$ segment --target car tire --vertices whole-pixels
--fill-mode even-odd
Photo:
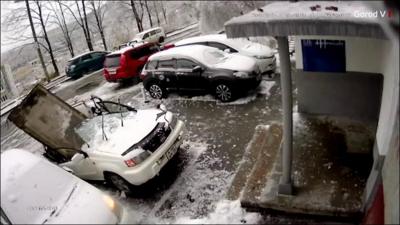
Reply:
[[[215,85],[214,93],[217,99],[221,100],[223,102],[227,102],[231,101],[234,97],[234,95],[233,90],[231,86],[225,83],[217,83],[219,84]]]
[[[159,43],[163,43],[165,38],[162,36],[159,38]]]
[[[122,191],[126,193],[130,193],[132,189],[132,184],[131,184],[123,178],[117,174],[108,172],[108,173],[105,174],[105,178],[107,182],[108,182],[118,189],[118,190]]]
[[[149,92],[151,97],[155,99],[160,99],[164,97],[165,97],[165,90],[160,84],[156,83],[150,83],[152,84],[148,85],[148,92]]]

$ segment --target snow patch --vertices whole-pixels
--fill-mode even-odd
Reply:
[[[187,217],[182,217],[177,219],[174,223],[179,224],[238,224],[242,223],[255,224],[261,220],[261,215],[257,213],[249,213],[244,210],[240,205],[240,201],[238,200],[232,201],[223,199],[216,203],[215,210],[206,217],[202,218],[194,219]]]

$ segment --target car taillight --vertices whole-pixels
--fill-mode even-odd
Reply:
[[[126,160],[124,161],[125,163],[128,167],[132,167],[136,166],[136,162],[132,159],[128,159],[130,160]]]
[[[143,80],[147,74],[148,72],[144,69],[143,69],[140,75],[141,80]]]
[[[124,161],[127,167],[133,167],[139,164],[147,159],[151,154],[149,152],[142,149],[142,152],[137,155],[131,159],[125,160]],[[138,151],[140,151],[139,149]]]
[[[175,47],[175,45],[171,43],[169,44],[165,44],[162,48],[162,50],[164,50]]]

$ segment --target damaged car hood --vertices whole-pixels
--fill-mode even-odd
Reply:
[[[155,109],[149,109],[147,110],[139,110],[136,112],[131,112],[122,114],[117,114],[105,115],[103,118],[99,116],[84,122],[76,131],[87,143],[82,146],[82,150],[89,152],[94,152],[94,151],[120,155],[129,148],[143,139],[153,130],[162,119],[162,118],[157,119],[157,115],[163,111]]]

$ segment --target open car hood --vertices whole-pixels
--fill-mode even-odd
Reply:
[[[73,151],[61,152],[67,158],[76,153],[72,149],[79,151],[84,142],[81,137],[74,132],[74,127],[75,127],[87,118],[86,116],[53,94],[41,85],[36,85],[31,91],[22,101],[21,103],[10,112],[8,119],[25,132],[46,146],[51,149],[69,149]]]

